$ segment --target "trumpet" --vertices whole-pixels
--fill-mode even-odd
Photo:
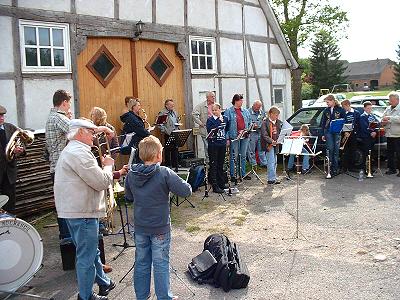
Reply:
[[[326,178],[328,179],[332,178],[330,171],[331,171],[330,168],[331,168],[330,164],[331,164],[329,157],[329,151],[327,148],[326,152],[327,150],[326,156],[324,158],[324,170],[326,174]]]
[[[10,138],[8,143],[7,143],[5,151],[6,155],[6,158],[8,162],[13,161],[16,157],[15,151],[16,147],[23,147],[29,145],[31,145],[34,141],[34,134],[32,131],[24,130],[20,128],[17,128]]]
[[[350,137],[351,133],[352,132],[345,132],[343,138],[341,140],[340,150],[344,150],[345,147]]]
[[[368,157],[367,155],[366,162],[367,174],[367,178],[373,178],[371,167],[371,150],[369,150]]]

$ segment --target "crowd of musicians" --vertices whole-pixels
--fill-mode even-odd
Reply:
[[[107,122],[107,114],[102,108],[94,107],[87,118],[72,119],[71,109],[71,95],[63,90],[57,90],[53,97],[53,104],[46,123],[46,147],[51,177],[54,183],[54,194],[60,230],[60,238],[71,238],[76,248],[76,269],[79,293],[78,299],[106,300],[109,293],[117,285],[106,275],[107,267],[102,264],[98,247],[98,236],[101,224],[100,219],[105,217],[106,205],[105,191],[113,184],[113,180],[125,176],[125,197],[134,203],[135,252],[134,287],[136,298],[140,300],[150,298],[151,269],[153,265],[156,299],[176,299],[171,292],[169,274],[169,249],[171,244],[169,205],[169,192],[185,198],[192,193],[190,185],[172,171],[178,164],[177,145],[173,142],[164,144],[180,125],[180,117],[176,111],[173,99],[166,99],[156,122],[163,135],[164,145],[150,133],[152,129],[141,107],[141,101],[133,97],[126,97],[124,110],[120,118],[124,125],[122,134],[119,139],[112,125]],[[278,139],[281,129],[280,110],[273,105],[265,112],[260,101],[255,101],[249,109],[243,107],[243,96],[237,93],[231,98],[232,105],[223,112],[220,104],[216,103],[214,92],[207,92],[205,100],[195,107],[192,114],[194,123],[198,125],[210,171],[209,181],[215,193],[223,193],[226,183],[223,171],[225,156],[229,155],[228,177],[250,179],[246,172],[246,160],[253,166],[259,164],[267,169],[268,184],[279,184],[276,172]],[[384,128],[387,139],[388,174],[396,174],[400,167],[400,114],[399,95],[393,92],[389,97],[389,105],[379,123],[371,112],[373,106],[368,102],[364,103],[364,112],[360,114],[352,108],[348,99],[339,103],[331,94],[326,97],[327,107],[323,110],[321,123],[332,175],[354,168],[353,155],[358,139],[362,141],[364,157],[371,151],[381,128]],[[8,195],[9,201],[4,208],[12,214],[15,206],[16,159],[26,151],[19,145],[13,149],[13,159],[5,156],[5,149],[17,127],[5,121],[6,108],[0,105],[0,194]],[[123,166],[120,170],[114,170],[114,160],[118,154],[131,154],[132,149],[136,149],[133,160],[136,164]],[[336,129],[334,125],[337,119],[344,119],[346,124],[351,124],[351,130],[342,133],[342,127]],[[295,135],[310,136],[308,125],[303,125]],[[308,156],[304,156],[302,167],[304,173],[308,172],[309,166]],[[344,146],[341,161],[339,157],[341,141]],[[100,287],[97,293],[92,290],[94,282]],[[289,158],[289,168],[294,166],[294,157]]]

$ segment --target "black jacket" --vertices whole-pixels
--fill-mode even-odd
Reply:
[[[124,123],[123,128],[123,134],[131,133],[135,133],[132,138],[130,143],[128,147],[121,148],[121,153],[124,154],[129,154],[132,146],[136,148],[137,148],[140,141],[144,138],[150,135],[150,134],[145,128],[143,120],[138,116],[129,110],[128,112],[120,116],[121,121]]]

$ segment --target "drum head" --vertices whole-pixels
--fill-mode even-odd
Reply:
[[[0,290],[11,291],[15,291],[29,281],[36,272],[40,268],[43,257],[43,247],[42,240],[35,228],[28,223],[20,219],[11,217],[7,215],[0,215]]]
[[[9,198],[7,195],[0,195],[0,208],[2,207],[8,202]]]

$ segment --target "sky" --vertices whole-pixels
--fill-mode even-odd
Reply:
[[[388,58],[398,62],[396,51],[400,42],[400,0],[330,0],[331,3],[339,5],[342,9],[348,13],[349,25],[347,29],[347,39],[342,39],[338,44],[342,54],[341,58],[351,62]],[[299,49],[299,54],[301,58],[308,57],[310,53],[307,47]]]

